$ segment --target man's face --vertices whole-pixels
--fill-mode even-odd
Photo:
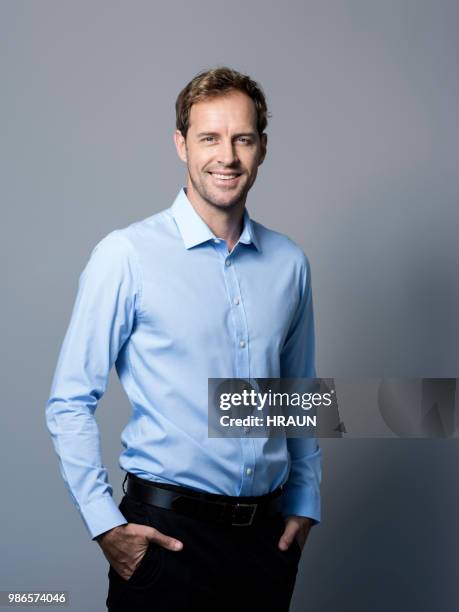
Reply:
[[[256,112],[254,104],[250,97],[239,91],[232,91],[227,94],[193,104],[190,110],[189,127],[185,141],[179,130],[175,132],[175,142],[179,156],[187,165],[188,170],[187,185],[187,192],[191,199],[196,198],[220,209],[231,209],[241,202],[245,203],[247,194],[256,179],[258,168],[266,155],[267,134],[258,135],[256,124]]]

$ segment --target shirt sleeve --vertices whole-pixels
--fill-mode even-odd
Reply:
[[[113,499],[106,468],[102,464],[99,430],[94,414],[99,400],[105,392],[110,370],[120,350],[129,337],[134,324],[136,309],[140,295],[138,277],[132,245],[117,229],[106,236],[95,246],[85,267],[80,275],[77,294],[70,320],[59,355],[46,408],[46,424],[59,460],[59,467],[67,489],[92,538],[112,528],[127,522]]]
[[[291,515],[304,516],[312,519],[314,525],[320,522],[321,450],[315,437],[307,438],[287,438],[287,446],[290,458],[290,473],[284,486],[283,503],[283,516]],[[294,317],[281,354],[281,378],[316,378],[315,361],[315,345],[310,264],[305,254],[301,267],[300,280],[300,294],[299,305]]]

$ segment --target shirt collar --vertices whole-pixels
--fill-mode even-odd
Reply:
[[[182,187],[176,197],[171,209],[173,215],[186,248],[188,249],[212,239],[216,239],[215,235],[196,211],[188,198],[186,194],[186,188]],[[253,244],[257,250],[261,250],[256,234],[254,226],[247,210],[245,208],[243,219],[243,229],[238,241],[245,244]]]

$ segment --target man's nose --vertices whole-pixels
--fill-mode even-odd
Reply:
[[[225,165],[230,165],[238,163],[238,159],[236,149],[234,143],[230,141],[222,141],[219,146],[218,153],[218,162]]]

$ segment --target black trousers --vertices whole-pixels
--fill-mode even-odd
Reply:
[[[286,551],[281,551],[277,545],[285,525],[284,517],[279,513],[265,519],[257,525],[245,526],[229,526],[189,517],[168,509],[164,509],[140,502],[125,495],[118,507],[129,522],[151,526],[183,542],[183,549],[177,552],[170,551],[155,543],[151,543],[139,565],[129,579],[125,580],[110,566],[108,574],[109,588],[106,603],[109,612],[192,612],[204,610],[242,612],[288,612],[296,578],[301,551],[296,539]]]

